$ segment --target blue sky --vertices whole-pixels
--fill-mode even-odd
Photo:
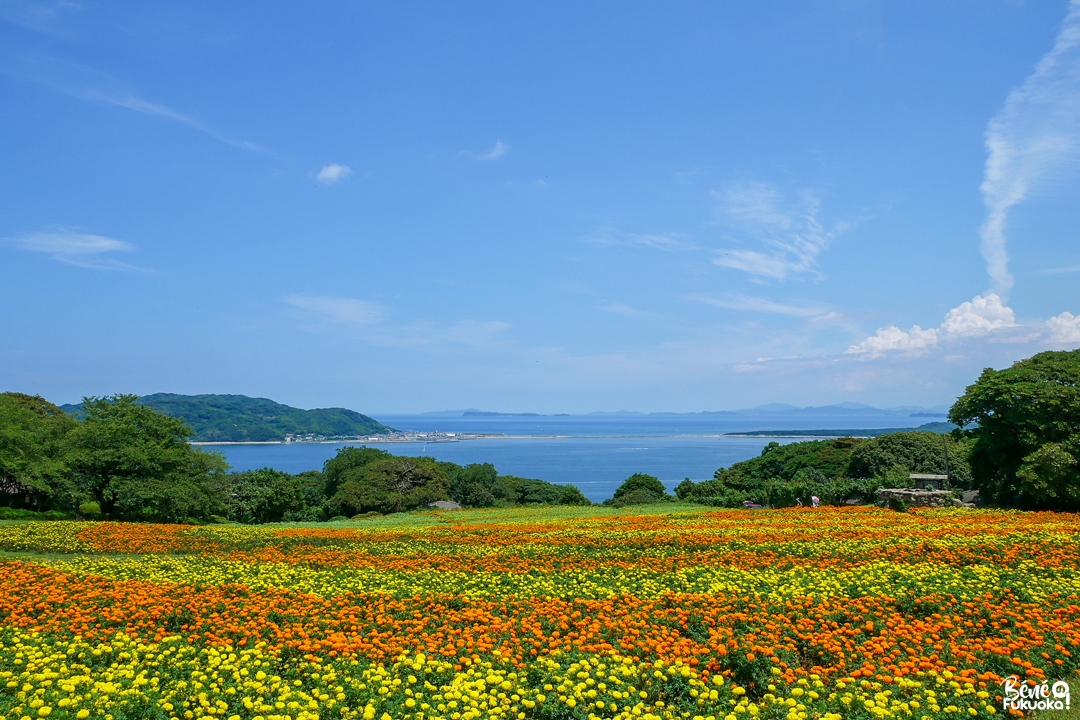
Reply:
[[[539,412],[718,410],[772,402],[811,404],[856,401],[879,405],[950,403],[987,366],[1000,367],[1042,350],[1080,347],[1080,1],[592,3],[113,3],[0,1],[0,385],[62,402],[113,392],[243,393],[308,407],[335,405],[376,413],[472,407]]]

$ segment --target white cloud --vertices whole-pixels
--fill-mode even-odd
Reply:
[[[479,159],[484,160],[495,160],[505,155],[509,149],[509,145],[498,139],[493,147],[488,151],[479,155]]]
[[[358,299],[328,296],[317,296],[291,295],[285,298],[285,302],[293,306],[341,323],[360,326],[367,325],[380,321],[384,314],[381,307],[375,303]]]
[[[1075,316],[1069,312],[1063,312],[1059,315],[1051,318],[1046,323],[1049,334],[1049,341],[1055,344],[1068,344],[1073,345],[1080,344],[1080,315]]]
[[[894,326],[879,329],[876,334],[849,348],[845,353],[878,357],[887,352],[896,351],[919,354],[941,344],[954,343],[992,335],[992,341],[1000,343],[1026,343],[1040,340],[1058,343],[1068,342],[1077,321],[1067,312],[1037,326],[1018,324],[1014,313],[996,293],[989,293],[984,296],[978,296],[950,310],[939,327],[925,330],[916,325],[906,332]]]
[[[12,238],[11,242],[22,249],[47,254],[57,261],[85,268],[132,271],[144,269],[105,256],[110,253],[134,251],[135,246],[128,242],[108,237],[86,233],[77,229],[60,227]]]
[[[731,292],[720,295],[702,294],[686,295],[687,299],[722,308],[786,315],[798,317],[813,317],[828,314],[827,310],[816,306],[784,304],[757,297],[747,296],[740,293]]]
[[[918,324],[906,332],[895,326],[880,328],[876,334],[849,348],[846,354],[865,354],[875,358],[888,351],[912,352],[919,353],[937,345],[940,340],[949,340],[982,336],[996,330],[1017,327],[1013,310],[1005,305],[997,294],[989,293],[985,296],[977,296],[971,301],[962,303],[948,312],[939,328],[922,329]]]
[[[322,168],[315,176],[317,180],[326,184],[332,184],[353,174],[352,168],[335,163],[331,163]]]
[[[916,324],[908,331],[904,331],[895,326],[878,329],[877,333],[858,344],[850,347],[845,353],[850,354],[867,354],[877,357],[889,351],[920,352],[938,344],[938,331],[932,328],[925,330]]]
[[[1004,305],[1000,297],[992,292],[984,296],[976,296],[971,302],[965,302],[948,312],[941,326],[941,331],[945,334],[961,337],[979,336],[1000,328],[1016,326],[1014,311]]]
[[[1021,86],[1010,93],[1002,110],[989,123],[986,133],[987,160],[981,190],[989,213],[981,229],[982,252],[987,262],[987,269],[997,293],[1007,293],[1014,283],[1008,268],[1008,255],[1005,230],[1010,208],[1025,199],[1037,183],[1044,182],[1053,171],[1075,161],[1080,153],[1080,0],[1071,0],[1069,11],[1052,49],[1040,59],[1034,71]]]
[[[764,183],[747,183],[712,193],[721,203],[721,212],[724,222],[739,234],[764,245],[764,250],[733,248],[719,250],[714,260],[716,264],[764,277],[781,280],[813,271],[818,257],[843,227],[838,226],[832,230],[825,229],[819,219],[820,203],[811,193],[804,193],[793,201],[786,200],[776,188]]]

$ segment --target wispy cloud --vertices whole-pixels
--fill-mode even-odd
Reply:
[[[56,24],[67,15],[83,9],[79,3],[62,0],[50,2],[24,2],[16,0],[0,3],[0,19],[45,33],[54,33],[56,29]]]
[[[748,296],[734,292],[720,294],[691,294],[686,296],[687,299],[716,307],[761,313],[778,314],[799,317],[812,317],[826,315],[829,311],[823,308],[805,305],[784,304],[758,297]]]
[[[235,139],[219,132],[195,118],[163,105],[145,100],[127,92],[107,92],[95,89],[68,91],[72,95],[94,102],[110,104],[144,114],[178,122],[198,130],[221,142],[237,148],[257,152],[264,152],[265,148],[247,141]]]
[[[623,231],[612,228],[599,228],[591,234],[583,238],[586,242],[597,245],[634,245],[665,250],[688,249],[692,248],[681,233],[636,233]]]
[[[331,163],[322,168],[315,176],[317,180],[326,184],[333,184],[353,174],[352,169],[348,166],[335,163]]]
[[[148,100],[134,92],[121,80],[105,72],[40,53],[14,54],[10,57],[5,72],[75,98],[88,102],[115,106],[145,115],[183,124],[228,145],[249,151],[264,152],[265,148],[245,140],[240,140],[221,132],[195,117],[160,103]]]
[[[68,264],[84,268],[123,271],[144,271],[145,269],[108,257],[110,253],[134,251],[136,246],[128,242],[104,236],[87,233],[75,228],[55,227],[44,231],[27,234],[9,239],[11,243],[25,250],[47,254],[53,259]]]
[[[1075,266],[1071,266],[1058,268],[1050,268],[1042,271],[1042,274],[1047,275],[1051,275],[1068,274],[1080,272],[1080,264]]]
[[[1036,184],[1048,180],[1055,171],[1076,162],[1080,148],[1080,0],[1071,0],[1068,13],[1052,49],[1040,59],[1034,71],[1021,86],[1010,93],[1002,110],[989,123],[986,133],[987,160],[981,190],[989,213],[981,229],[982,251],[996,293],[1005,294],[1013,287],[1013,278],[1008,269],[1008,255],[1005,229],[1010,209],[1026,198]]]
[[[762,277],[780,280],[813,272],[820,254],[844,227],[840,225],[830,230],[825,228],[820,220],[820,203],[813,194],[806,192],[792,200],[786,199],[777,188],[766,183],[752,182],[713,191],[714,197],[719,201],[722,223],[730,227],[731,234],[760,245],[761,249],[729,247],[717,251],[714,261],[718,265],[744,271]]]
[[[479,155],[477,159],[491,161],[500,158],[506,154],[509,149],[509,145],[505,143],[500,139],[497,139],[496,142],[492,148],[486,152]]]
[[[381,306],[372,302],[351,298],[327,296],[291,295],[285,298],[285,302],[294,307],[311,312],[326,319],[355,326],[364,326],[379,322],[385,316]]]
[[[443,326],[425,320],[404,324],[391,324],[386,321],[388,313],[382,305],[366,300],[335,296],[293,295],[284,297],[285,303],[306,313],[321,324],[329,323],[333,328],[351,328],[362,341],[378,346],[434,350],[442,350],[454,347],[490,347],[501,343],[499,336],[511,326],[501,321],[462,320]]]
[[[422,334],[432,339],[473,347],[483,347],[498,343],[498,337],[511,327],[509,323],[498,321],[485,321],[463,320],[454,323],[442,330],[428,331]]]
[[[608,303],[599,306],[599,309],[607,313],[629,317],[644,318],[658,317],[657,313],[637,309],[624,303]]]

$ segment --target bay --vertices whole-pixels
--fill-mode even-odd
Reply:
[[[696,481],[710,479],[716,469],[758,455],[770,438],[668,436],[664,437],[644,437],[484,438],[457,442],[421,443],[406,442],[367,444],[400,456],[432,457],[461,464],[490,462],[500,473],[576,485],[591,501],[598,502],[611,497],[620,483],[636,471],[658,476],[670,490],[687,476]],[[324,462],[350,443],[292,443],[257,445],[216,445],[209,448],[221,451],[236,471],[268,467],[294,473],[321,468]],[[786,438],[776,440],[786,444],[796,439]]]
[[[689,415],[636,414],[475,417],[428,415],[377,415],[375,419],[398,430],[506,435],[449,442],[400,442],[366,443],[400,456],[425,456],[462,464],[491,462],[500,473],[576,485],[595,503],[611,497],[623,480],[638,471],[659,477],[670,490],[685,478],[699,481],[712,478],[715,470],[758,455],[770,440],[785,444],[807,439],[725,436],[721,433],[775,430],[853,429],[914,426],[927,420],[889,413],[781,414],[704,413]],[[318,469],[341,448],[354,443],[312,443],[215,445],[211,448],[222,452],[236,471],[269,467],[293,473]]]

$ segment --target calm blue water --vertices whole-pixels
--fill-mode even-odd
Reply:
[[[567,436],[486,438],[450,443],[387,443],[371,444],[396,455],[429,456],[461,464],[491,462],[500,473],[577,485],[588,498],[597,502],[611,497],[621,482],[636,471],[656,475],[671,489],[686,477],[698,481],[711,478],[716,469],[756,456],[772,438],[719,437],[723,433],[757,430],[847,429],[913,426],[940,418],[914,418],[899,414],[849,412],[833,414],[754,415],[737,413],[685,415],[541,416],[537,417],[475,418],[410,415],[378,415],[377,420],[398,430]],[[268,467],[295,473],[319,468],[347,443],[215,446],[237,471]],[[798,439],[774,439],[785,444]]]
[[[637,471],[658,476],[671,489],[686,477],[696,480],[710,479],[716,469],[758,455],[769,439],[675,436],[671,437],[587,438],[497,438],[470,440],[453,443],[393,443],[371,444],[396,455],[427,456],[460,464],[491,462],[500,473],[577,485],[589,499],[598,502],[611,497],[621,482]],[[211,446],[223,453],[236,471],[267,467],[294,473],[321,468],[345,443],[320,444],[236,445]]]

